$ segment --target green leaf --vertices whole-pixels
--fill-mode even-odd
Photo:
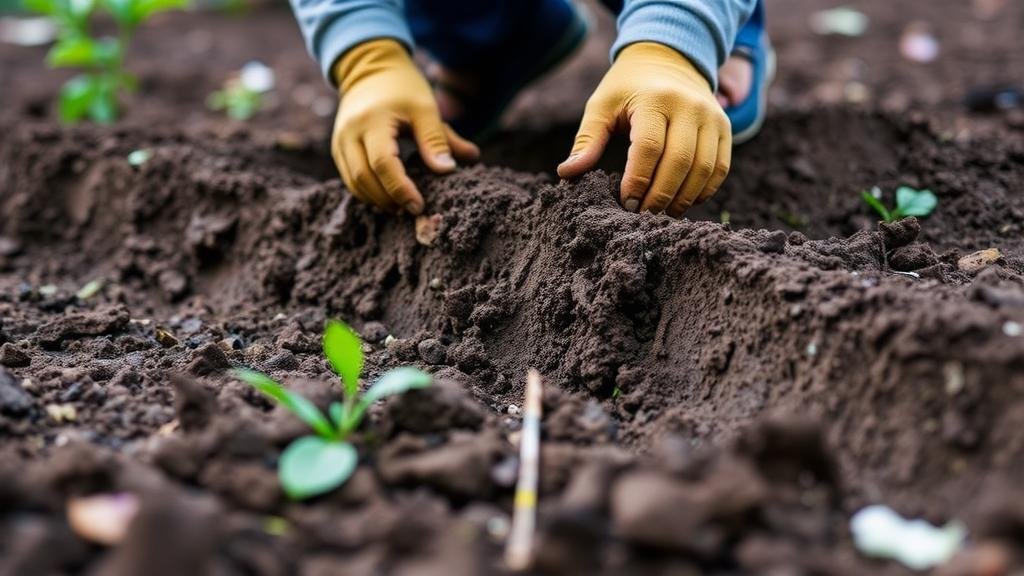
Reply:
[[[135,22],[144,22],[154,14],[167,11],[187,8],[189,4],[188,0],[134,0],[131,4],[132,17]]]
[[[332,402],[329,408],[329,415],[336,428],[340,430],[344,429],[347,417],[347,412],[343,404],[339,402]]]
[[[54,15],[57,9],[55,0],[22,0],[22,6],[26,11],[33,12],[45,15]]]
[[[864,202],[874,209],[882,218],[886,222],[892,221],[893,217],[891,213],[878,198],[876,198],[870,191],[862,191],[861,196]]]
[[[897,217],[913,216],[920,217],[928,216],[934,211],[938,204],[938,200],[934,193],[929,190],[919,190],[904,186],[898,188],[896,192]]]
[[[429,386],[432,382],[432,376],[418,369],[411,367],[400,367],[389,371],[379,378],[375,384],[362,396],[352,413],[345,419],[344,424],[341,428],[343,435],[357,428],[366,410],[376,401],[386,397],[403,393],[415,389],[421,389]]]
[[[326,493],[341,485],[352,475],[358,465],[358,454],[354,447],[347,443],[333,442],[314,436],[307,436],[298,439],[289,445],[282,454],[279,463],[279,478],[286,493],[290,498],[298,500]]]
[[[98,81],[96,77],[91,75],[79,75],[70,80],[61,88],[58,99],[59,115],[62,122],[73,123],[78,121],[85,117],[98,93]]]
[[[292,412],[322,437],[329,440],[336,438],[337,433],[330,423],[313,403],[302,396],[288,390],[272,379],[262,373],[248,369],[238,369],[231,371],[235,377],[247,383],[274,400]]]
[[[89,117],[95,122],[102,124],[111,124],[117,119],[117,103],[116,94],[109,89],[101,87],[92,101],[89,108]]]
[[[355,398],[358,393],[358,379],[361,373],[363,366],[362,342],[357,333],[344,323],[336,320],[329,320],[323,336],[323,351],[336,374],[342,377],[346,397]]]
[[[56,0],[59,6],[63,5],[66,13],[78,20],[83,21],[91,15],[96,6],[96,0]]]
[[[432,375],[412,367],[400,367],[389,371],[379,378],[375,384],[362,396],[361,401],[368,405],[385,397],[400,394],[415,389],[421,389],[429,386],[432,381]]]
[[[130,29],[134,28],[139,23],[135,18],[135,8],[136,0],[103,0],[104,5],[120,26]]]
[[[108,38],[97,41],[83,36],[63,38],[51,49],[47,56],[47,64],[52,67],[105,67],[115,64],[120,56],[120,44],[116,39]]]

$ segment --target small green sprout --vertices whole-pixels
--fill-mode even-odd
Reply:
[[[938,200],[934,193],[929,190],[917,190],[903,185],[896,190],[896,207],[890,211],[881,201],[881,189],[876,186],[870,191],[862,191],[861,196],[864,202],[874,209],[886,222],[892,222],[909,216],[922,217],[927,216],[933,212],[937,206]]]
[[[287,496],[297,500],[323,494],[343,484],[356,469],[358,458],[356,450],[347,440],[361,423],[367,409],[376,401],[386,397],[429,386],[431,382],[431,375],[411,367],[399,367],[384,374],[363,394],[359,393],[358,380],[363,368],[362,341],[352,329],[340,321],[329,321],[323,336],[323,351],[334,372],[342,378],[344,402],[335,402],[330,405],[326,416],[309,400],[289,390],[262,373],[248,369],[234,370],[233,374],[292,412],[316,433],[299,438],[285,449],[279,460],[279,478]]]
[[[58,28],[58,40],[48,53],[47,62],[51,68],[76,68],[84,71],[65,83],[59,94],[59,117],[64,122],[73,123],[87,117],[98,123],[110,124],[118,117],[118,96],[123,91],[134,91],[138,80],[124,69],[124,60],[136,28],[156,13],[185,7],[188,0],[24,0],[25,9],[47,16]],[[112,18],[118,27],[118,36],[98,38],[91,36],[89,22],[100,7]]]
[[[238,120],[248,120],[258,112],[264,105],[264,94],[272,90],[275,83],[275,76],[273,70],[259,62],[254,61],[248,63],[234,75],[225,82],[223,88],[210,94],[207,99],[207,106],[211,109],[217,111],[224,111],[230,118]]]

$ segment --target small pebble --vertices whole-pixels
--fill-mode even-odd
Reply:
[[[510,529],[510,524],[507,518],[500,516],[494,516],[489,518],[486,524],[486,530],[495,543],[504,543],[507,539]]]
[[[170,332],[161,328],[157,328],[155,331],[155,338],[162,346],[170,348],[179,344],[179,340]]]
[[[52,420],[58,423],[73,422],[77,419],[77,412],[73,405],[66,404],[49,404],[45,406],[45,410]]]
[[[433,215],[422,215],[417,217],[415,221],[415,236],[420,245],[431,246],[436,239],[438,235],[441,222],[441,214],[435,214]]]
[[[433,290],[440,290],[443,286],[442,282],[439,277],[435,277],[430,280],[429,284],[429,288]]]
[[[236,350],[240,350],[243,348],[243,344],[241,338],[235,335],[230,335],[219,342],[220,347],[227,352]]]
[[[200,331],[203,325],[201,320],[197,318],[188,318],[183,321],[180,328],[181,332],[186,335],[193,334]]]
[[[1007,336],[1012,337],[1017,337],[1024,333],[1024,328],[1020,323],[1013,321],[1008,321],[1003,324],[1002,329],[1003,333]]]
[[[806,352],[807,356],[812,357],[812,358],[816,356],[818,352],[818,345],[814,342],[810,342],[806,348]]]
[[[113,493],[70,498],[67,507],[67,516],[70,527],[76,534],[86,540],[103,545],[113,545],[123,540],[131,523],[139,509],[140,505],[137,497],[128,493]]]
[[[417,348],[420,356],[424,362],[434,365],[443,364],[447,358],[447,348],[438,340],[431,337],[420,342]]]
[[[384,340],[384,344],[385,348],[389,348],[394,345],[397,341],[397,338],[394,337],[395,336],[388,334]]]
[[[514,404],[510,404],[507,409],[507,413],[512,416],[520,416],[521,412],[520,408]]]
[[[965,379],[963,365],[958,362],[947,362],[943,368],[943,372],[945,380],[945,391],[950,396],[954,396],[958,394],[964,389]]]

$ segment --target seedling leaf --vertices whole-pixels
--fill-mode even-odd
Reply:
[[[89,112],[90,118],[94,121],[101,124],[109,124],[115,122],[117,115],[117,111],[116,96],[110,91],[100,87],[90,105]]]
[[[146,20],[151,16],[156,13],[177,9],[187,8],[189,4],[188,0],[136,0],[131,3],[132,16],[135,22],[141,22]]]
[[[61,88],[59,96],[59,118],[65,122],[74,122],[81,119],[88,113],[93,101],[96,97],[98,91],[96,78],[90,75],[79,75],[70,80]]]
[[[421,389],[429,386],[432,381],[431,375],[413,367],[400,367],[389,371],[382,376],[377,381],[361,398],[361,403],[368,405],[385,397],[400,394],[415,389]]]
[[[26,11],[38,13],[44,15],[53,15],[56,11],[56,4],[55,0],[22,0],[22,5]]]
[[[881,216],[884,221],[889,222],[893,220],[893,217],[891,213],[878,198],[876,198],[870,191],[862,191],[861,196],[865,203],[871,207]]]
[[[274,400],[292,412],[315,431],[319,436],[329,440],[335,439],[338,434],[327,419],[314,404],[305,398],[286,389],[278,383],[262,373],[248,369],[237,369],[233,371],[234,376],[244,381]]]
[[[938,204],[938,200],[934,193],[929,190],[917,190],[904,186],[896,189],[896,211],[899,217],[911,216],[920,217],[928,216],[934,211]]]
[[[430,385],[432,381],[431,375],[412,367],[400,367],[386,372],[365,394],[360,397],[358,404],[352,412],[344,415],[343,423],[341,427],[342,434],[346,434],[357,428],[362,419],[365,412],[372,403],[386,397],[403,393],[410,390],[424,388]]]
[[[347,412],[343,404],[339,402],[333,402],[329,407],[329,416],[337,429],[341,430],[344,429],[347,417]]]
[[[286,493],[290,498],[299,500],[325,493],[339,486],[349,478],[357,467],[358,455],[354,447],[348,443],[334,442],[315,436],[307,436],[298,439],[289,445],[282,454],[279,461],[279,478]]]
[[[342,378],[346,398],[353,399],[358,395],[358,380],[363,367],[362,343],[359,335],[343,322],[332,320],[327,323],[323,338],[323,347],[324,353],[336,374]]]
[[[52,67],[92,67],[97,68],[111,65],[119,59],[120,47],[118,40],[108,38],[96,40],[86,37],[71,37],[60,40],[50,51],[47,56],[47,63]]]

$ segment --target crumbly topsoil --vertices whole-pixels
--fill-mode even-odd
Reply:
[[[1024,146],[1009,137],[958,143],[938,136],[919,116],[818,107],[778,112],[755,145],[738,150],[734,174],[720,196],[684,220],[626,213],[616,204],[617,176],[601,170],[569,183],[533,171],[565,150],[534,130],[512,131],[492,147],[486,163],[436,178],[409,160],[439,230],[430,246],[417,241],[413,219],[387,216],[354,202],[332,174],[321,127],[309,133],[288,130],[312,119],[287,116],[283,128],[263,118],[249,129],[197,117],[179,126],[128,121],[115,129],[64,128],[11,111],[0,117],[0,494],[0,574],[498,574],[518,462],[515,449],[526,368],[539,368],[546,381],[536,573],[565,574],[901,574],[899,566],[862,559],[853,550],[846,522],[861,505],[880,502],[938,523],[962,518],[971,530],[971,548],[945,574],[978,574],[982,561],[1022,567],[1024,427],[1024,197]],[[414,364],[435,373],[436,386],[374,407],[359,441],[361,464],[355,476],[337,492],[303,504],[286,501],[275,478],[276,457],[304,427],[225,372],[234,365],[263,369],[324,407],[341,393],[319,352],[319,332],[329,316],[350,321],[367,338],[368,377],[395,365]],[[140,494],[142,507],[126,540],[111,549],[87,543],[69,530],[64,507],[69,496],[118,491]],[[938,211],[927,219],[879,226],[855,194],[873,184],[927,186],[941,198]],[[992,246],[1002,255],[978,265],[961,257]],[[94,278],[104,282],[100,292],[82,301],[74,292]],[[153,152],[147,163],[133,168],[125,157],[136,148]]]

